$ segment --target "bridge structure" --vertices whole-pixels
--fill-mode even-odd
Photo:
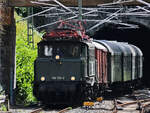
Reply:
[[[33,20],[37,20],[38,18],[43,19],[44,17],[44,22],[39,24],[39,22],[34,22],[34,29],[39,30],[49,30],[57,27],[62,21],[74,23],[78,21],[82,21],[84,27],[87,33],[92,35],[93,34],[98,30],[108,23],[112,23],[119,26],[117,27],[120,29],[129,29],[133,28],[134,29],[138,28],[138,24],[141,24],[147,26],[145,27],[149,27],[149,22],[145,20],[149,19],[150,8],[149,5],[149,1],[137,0],[125,0],[111,1],[113,0],[107,1],[95,0],[91,2],[92,1],[86,1],[79,2],[71,0],[69,2],[66,0],[59,1],[53,0],[47,0],[43,1],[39,0],[41,1],[30,1],[30,3],[25,3],[29,6],[31,6],[31,3],[36,5],[36,7],[40,5],[41,11],[30,15],[27,17],[17,21],[26,20],[28,20],[32,18],[37,18]],[[19,6],[22,6],[21,3],[18,3]],[[130,23],[135,23],[133,24]]]
[[[138,24],[129,23],[129,21],[142,24],[148,27],[149,27],[150,21],[148,20],[150,16],[150,0],[94,0],[41,0],[0,0],[0,92],[4,91],[6,95],[9,95],[10,99],[10,103],[13,104],[14,102],[13,100],[16,81],[15,69],[16,69],[15,60],[16,62],[15,56],[16,34],[16,29],[14,15],[14,7],[38,7],[42,8],[41,12],[38,12],[33,14],[27,15],[29,16],[21,19],[22,20],[17,20],[17,22],[26,20],[36,16],[41,17],[45,17],[49,22],[42,25],[37,26],[36,25],[34,29],[40,30],[41,29],[46,29],[48,30],[59,24],[63,21],[64,21],[70,24],[72,21],[77,22],[75,21],[80,21],[84,23],[86,22],[88,24],[84,24],[85,29],[87,33],[93,33],[99,29],[100,29],[102,25],[109,23],[117,24],[119,29],[127,29],[125,28],[135,29],[139,27]]]
[[[78,6],[78,2],[79,4],[78,0],[8,0],[8,5],[11,6],[16,7],[20,7],[25,6],[23,7],[34,6],[38,6],[45,5],[45,3],[48,3],[52,5],[52,6],[55,5],[62,4],[68,7],[69,6]],[[118,2],[120,2],[120,4],[122,3],[126,5],[141,5],[141,3],[146,3],[146,4],[150,2],[150,0],[106,0],[108,1],[104,0],[82,0],[82,6],[85,7],[97,7],[98,5],[105,4],[110,4]],[[39,2],[42,2],[42,4],[39,4]]]

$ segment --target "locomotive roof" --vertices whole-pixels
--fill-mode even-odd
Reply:
[[[82,41],[86,39],[87,41],[89,39],[88,35],[85,34],[85,32],[72,29],[66,29],[62,28],[64,29],[55,29],[51,31],[44,34],[43,36],[43,40],[50,41],[60,41],[64,40],[69,41],[67,40],[78,41]]]
[[[79,41],[75,40],[77,41],[71,40],[41,40],[38,44],[38,45],[43,44],[57,43],[76,43],[87,44],[83,41]]]

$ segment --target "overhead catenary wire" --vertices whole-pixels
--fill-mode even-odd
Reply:
[[[148,6],[149,7],[150,7],[150,3],[146,2],[142,0],[136,0],[136,1]]]
[[[19,20],[17,20],[17,22],[29,19],[30,18],[38,15],[49,11],[56,8],[57,7],[52,7],[50,8],[45,10],[34,14],[26,17]]]
[[[26,20],[29,18],[34,17],[32,16],[37,16],[38,15],[46,12],[56,8],[56,7],[60,6],[69,11],[73,14],[75,15],[77,14],[70,9],[62,4],[56,0],[50,0],[53,1],[59,5],[50,4],[44,3],[43,3],[32,1],[29,2],[37,4],[45,5],[54,6],[50,8],[35,14],[29,16],[21,19],[17,21],[17,22],[21,21]]]
[[[71,12],[75,15],[76,15],[72,10],[64,5],[58,1],[57,0],[53,0],[53,1],[65,9]]]
[[[67,7],[57,0],[38,0],[35,2],[36,1],[31,1],[31,3],[47,6],[48,9],[21,19],[17,21],[17,22],[25,20],[30,18],[34,16],[43,16],[51,18],[51,19],[56,18],[59,16],[61,16],[65,19],[62,19],[61,21],[65,21],[75,19],[77,19],[77,17],[82,17],[80,18],[78,18],[78,20],[91,22],[93,21],[92,25],[85,31],[89,31],[94,29],[105,23],[114,23],[115,21],[115,24],[121,25],[132,28],[137,28],[137,25],[129,24],[124,21],[125,22],[122,22],[120,17],[127,16],[140,16],[149,17],[150,15],[150,11],[148,8],[146,8],[150,6],[150,4],[142,0],[119,0],[115,2],[111,3],[101,4],[96,8],[88,8],[82,7],[82,3],[80,8],[78,7]],[[123,7],[119,7],[119,5],[128,4],[126,3],[131,3],[133,2],[139,2],[147,6],[147,7],[141,7],[143,6],[129,7],[125,8]],[[60,17],[59,19],[52,20],[51,23],[50,23],[36,27],[35,29],[38,29],[53,25],[58,23],[60,22]],[[53,10],[55,10],[49,14],[45,14],[43,13],[47,12]],[[79,10],[84,12],[82,15],[82,12],[78,12]],[[80,2],[83,0],[77,0]],[[51,3],[55,3],[54,4],[50,4],[51,1]],[[97,16],[98,16],[98,18],[94,18]],[[45,3],[48,2],[49,2],[49,3]],[[117,16],[117,20],[116,18]],[[82,18],[82,20],[80,19]],[[48,7],[49,6],[51,7]],[[121,12],[122,11],[124,12]],[[114,12],[116,13],[113,13]],[[68,17],[69,16],[71,17]]]
[[[58,7],[59,5],[52,4],[46,3],[42,3],[44,2],[40,3],[42,2],[31,1],[31,3],[36,4],[48,6],[53,7]]]
[[[55,2],[57,4],[59,4],[57,5],[62,7],[73,14],[76,15],[71,9],[67,7],[57,0],[42,0],[43,1],[42,2],[46,1],[47,3],[48,1]],[[31,3],[41,4],[49,6],[50,5],[51,6],[53,4],[46,3],[37,2],[31,1]],[[42,1],[40,0],[38,0],[38,1]]]
[[[90,31],[104,23],[108,21],[117,16],[119,15],[115,15],[123,9],[121,7],[121,9],[112,14],[108,17],[103,20],[94,26],[92,27],[88,30],[86,31]]]
[[[143,10],[149,13],[150,13],[150,11],[144,8],[145,7],[137,6],[138,8]]]
[[[37,27],[35,28],[38,29],[48,26],[56,24],[60,22],[61,21],[55,21],[55,22],[47,24]],[[75,16],[74,16],[61,20],[64,21],[65,21],[73,19],[79,16],[77,15]],[[89,14],[96,11],[97,10],[95,10],[85,13],[83,13],[82,16]]]
[[[136,1],[137,0],[126,0],[128,1],[123,1],[110,3],[102,4],[98,4],[98,6],[105,6],[114,5],[118,5],[126,3],[128,3]]]

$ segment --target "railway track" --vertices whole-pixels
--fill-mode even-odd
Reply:
[[[43,111],[45,110],[43,108],[40,108],[36,109],[29,113],[41,113],[39,112]]]
[[[72,110],[72,107],[68,107],[66,108],[61,110],[57,113],[63,113],[69,111],[67,110]]]
[[[121,97],[117,97],[110,99],[104,98],[104,100],[99,102],[97,101],[96,101],[92,104],[87,103],[86,105],[90,105],[88,106],[76,107],[70,108],[72,107],[67,107],[63,109],[58,108],[58,106],[51,108],[53,109],[46,108],[42,106],[39,106],[39,108],[31,109],[30,112],[11,112],[14,113],[132,113],[150,113],[150,90],[137,90],[139,91],[135,91],[131,94],[125,95]]]
[[[45,111],[45,108],[43,107],[35,109],[29,113],[42,113],[40,112],[45,113],[46,112],[46,113],[48,112],[52,112],[48,110],[47,112]],[[70,110],[72,110],[72,107],[68,107],[63,109],[62,109],[58,111],[55,112],[57,113],[64,113]]]
[[[138,111],[140,113],[150,113],[150,91],[148,90],[138,90],[132,93],[132,94],[127,96],[128,99],[124,100],[114,99],[114,106],[113,113],[117,113],[119,111]]]
[[[118,101],[119,100],[114,100],[114,108],[113,113],[117,113],[119,111],[139,111],[139,113],[145,113],[146,106],[147,108],[150,104],[150,97],[149,99],[139,100],[128,102],[121,102],[120,100]]]

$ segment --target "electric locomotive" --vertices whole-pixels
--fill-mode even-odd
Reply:
[[[33,92],[36,98],[41,101],[47,104],[69,104],[73,103],[73,104],[82,102],[87,99],[92,99],[102,94],[103,90],[107,87],[107,88],[111,88],[113,86],[119,87],[116,85],[123,86],[127,86],[127,84],[133,83],[138,80],[142,78],[143,56],[141,50],[137,47],[133,45],[126,43],[114,41],[98,40],[93,40],[83,33],[75,30],[67,29],[56,29],[44,35],[42,40],[38,44],[38,56],[34,64],[34,74],[35,72],[34,81],[34,85]]]

